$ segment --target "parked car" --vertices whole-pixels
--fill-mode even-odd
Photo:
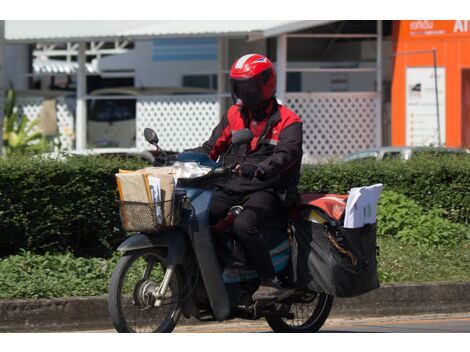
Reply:
[[[470,156],[470,150],[462,148],[427,147],[420,147],[405,146],[401,147],[385,147],[365,150],[337,158],[336,162],[341,163],[365,160],[379,160],[396,159],[409,160],[418,155],[425,153],[434,153],[442,155],[466,155]]]

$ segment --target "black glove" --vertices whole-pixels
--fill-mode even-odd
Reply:
[[[258,166],[253,164],[247,163],[242,163],[239,168],[240,174],[244,177],[251,179],[254,177],[256,177],[260,179],[264,176],[264,171]]]

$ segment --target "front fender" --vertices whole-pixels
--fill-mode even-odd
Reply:
[[[184,231],[178,228],[173,228],[150,234],[138,233],[130,237],[122,243],[120,245],[117,250],[121,252],[125,252],[149,248],[167,248],[167,260],[168,264],[185,264],[185,261],[188,248],[187,240],[187,236]]]

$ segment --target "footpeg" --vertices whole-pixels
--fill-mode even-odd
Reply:
[[[282,291],[276,296],[275,302],[279,302],[284,300],[292,296],[297,293],[297,289],[286,289]]]

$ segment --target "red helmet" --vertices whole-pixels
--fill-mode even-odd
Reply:
[[[235,61],[230,70],[230,91],[235,104],[250,107],[256,106],[263,102],[268,100],[274,95],[276,86],[276,72],[272,63],[267,57],[257,54],[247,54]]]

